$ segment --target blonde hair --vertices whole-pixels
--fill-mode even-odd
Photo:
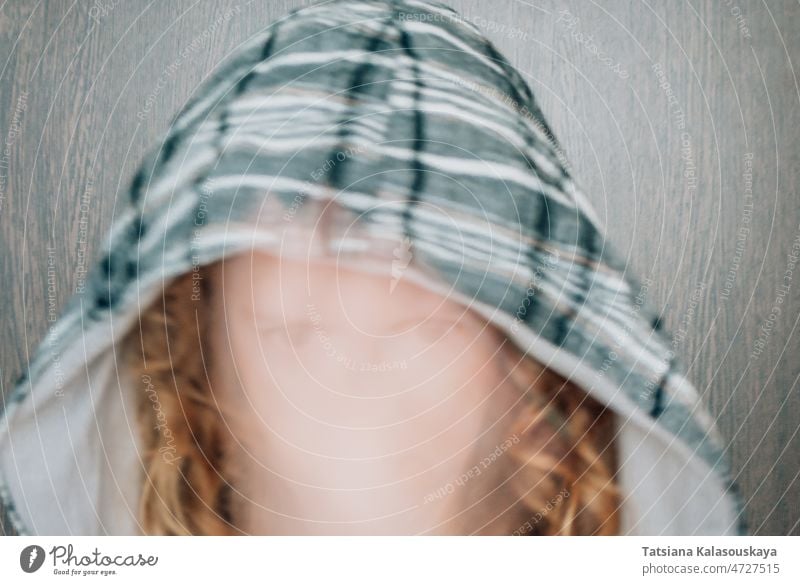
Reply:
[[[224,535],[241,533],[230,516],[232,488],[222,469],[225,432],[221,413],[209,390],[207,342],[208,331],[207,306],[199,302],[208,290],[197,291],[198,283],[205,286],[216,264],[182,275],[165,287],[162,297],[145,309],[125,342],[126,361],[134,380],[146,379],[157,397],[157,410],[151,397],[142,391],[137,400],[145,470],[138,517],[143,533],[158,535]],[[575,385],[520,354],[509,342],[510,373],[525,399],[510,433],[516,437],[508,452],[509,484],[518,500],[520,525],[509,533],[529,535],[609,535],[618,533],[620,497],[615,477],[612,413]]]
[[[181,275],[164,289],[162,296],[143,311],[125,343],[126,361],[135,380],[145,379],[157,398],[155,403],[143,392],[139,392],[137,413],[142,434],[144,478],[139,505],[139,521],[143,533],[157,535],[224,535],[236,533],[227,512],[226,491],[227,483],[220,473],[224,435],[221,415],[209,391],[207,376],[208,367],[202,350],[207,349],[208,320],[203,313],[209,308],[198,301],[206,296],[196,290],[198,286],[204,287],[211,267],[203,267],[198,271]]]
[[[531,535],[617,535],[620,529],[620,492],[616,479],[617,462],[613,439],[615,435],[615,419],[611,411],[589,396],[575,384],[517,354],[517,362],[510,371],[518,386],[524,390],[527,401],[516,418],[513,433],[522,439],[509,453],[516,466],[511,477],[512,484],[522,503],[532,514],[523,533]]]

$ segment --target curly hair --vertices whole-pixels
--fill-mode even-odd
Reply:
[[[208,266],[179,277],[166,286],[161,297],[140,313],[138,323],[123,343],[126,362],[135,380],[146,379],[151,393],[139,393],[137,412],[141,434],[144,480],[139,503],[139,523],[143,533],[155,535],[224,535],[237,533],[227,509],[228,483],[221,474],[223,440],[225,436],[220,411],[210,392],[207,377],[208,368],[203,351],[207,346],[208,320],[203,317],[199,300],[205,296],[197,292],[197,287],[207,288],[206,277],[214,267]]]
[[[126,359],[133,379],[146,379],[152,391],[137,398],[139,421],[143,448],[144,476],[139,505],[139,522],[143,533],[158,535],[215,535],[242,534],[229,513],[233,496],[232,483],[223,471],[225,427],[220,409],[210,390],[207,373],[210,365],[207,349],[208,324],[203,305],[197,303],[209,290],[209,277],[219,264],[198,267],[172,281],[164,288],[162,296],[141,312],[138,322],[124,342]],[[515,517],[521,519],[513,535],[611,535],[620,533],[620,493],[615,477],[614,414],[575,385],[529,358],[507,343],[508,372],[523,399],[511,431],[516,439],[508,451],[506,481],[516,498]]]

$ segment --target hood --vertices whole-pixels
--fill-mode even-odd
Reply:
[[[132,399],[115,358],[115,346],[168,281],[197,267],[252,248],[283,254],[295,253],[295,235],[309,232],[325,214],[330,237],[312,253],[343,258],[366,267],[365,259],[390,257],[399,244],[413,259],[408,272],[422,283],[443,288],[499,327],[522,351],[580,387],[617,413],[623,534],[746,534],[742,503],[729,472],[726,449],[694,386],[683,376],[657,314],[642,300],[646,291],[609,244],[583,192],[570,175],[564,156],[524,79],[471,24],[445,5],[425,2],[337,0],[293,12],[248,41],[201,87],[172,123],[162,143],[147,156],[134,179],[84,288],[72,298],[5,399],[0,431],[0,498],[6,532],[25,534],[134,534],[141,469]],[[371,269],[393,271],[392,262],[373,262]]]

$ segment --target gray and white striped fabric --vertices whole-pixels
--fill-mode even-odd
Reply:
[[[301,246],[292,248],[293,235],[324,227],[328,236],[317,252],[361,262],[368,258],[392,257],[400,242],[413,258],[408,274],[443,290],[493,321],[526,353],[576,383],[618,413],[624,532],[631,534],[746,534],[743,506],[729,472],[725,447],[692,384],[681,374],[658,317],[642,299],[642,287],[608,243],[584,193],[569,174],[564,156],[524,79],[472,25],[441,3],[338,0],[299,10],[268,27],[236,52],[196,93],[134,176],[124,214],[115,223],[84,290],[73,298],[6,399],[0,431],[0,494],[5,532],[27,534],[134,534],[141,471],[131,391],[114,358],[114,345],[171,278],[234,253],[258,247],[283,254],[310,252]]]

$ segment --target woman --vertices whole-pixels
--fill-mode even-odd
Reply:
[[[526,83],[479,32],[443,5],[428,2],[339,0],[294,12],[242,47],[177,116],[162,145],[148,157],[131,186],[128,212],[114,227],[87,291],[73,299],[11,394],[0,434],[0,487],[6,532],[102,534],[744,534],[744,516],[717,433],[695,390],[677,369],[665,335],[619,257],[610,249]]]

